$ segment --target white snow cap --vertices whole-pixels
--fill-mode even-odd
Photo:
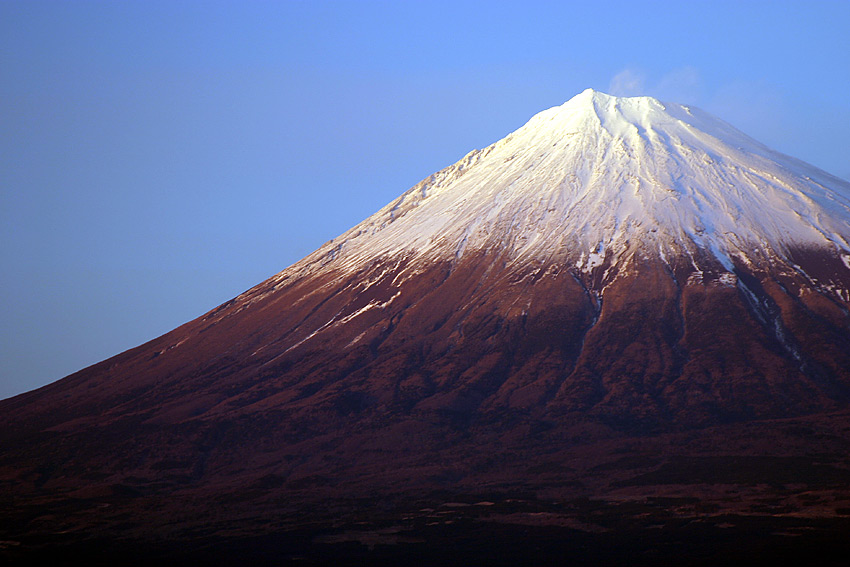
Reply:
[[[724,122],[696,108],[663,102],[649,97],[616,97],[588,89],[562,105],[541,112],[516,131],[485,149],[473,151],[457,163],[430,176],[371,217],[303,260],[308,264],[333,262],[354,268],[365,259],[396,255],[429,259],[458,257],[475,249],[502,249],[516,258],[565,261],[585,269],[611,251],[616,256],[629,249],[663,257],[697,248],[712,252],[726,265],[729,257],[754,250],[781,255],[791,246],[817,246],[845,252],[850,250],[850,184],[809,165],[765,147]]]

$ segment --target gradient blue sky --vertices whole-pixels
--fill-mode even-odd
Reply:
[[[272,2],[47,1],[0,2],[0,398],[36,388],[163,333],[203,313],[289,265],[370,214],[427,175],[507,135],[538,111],[564,102],[587,87],[622,95],[646,94],[702,107],[770,146],[850,179],[850,2],[695,2]]]

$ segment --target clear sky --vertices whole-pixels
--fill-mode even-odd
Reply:
[[[282,269],[355,224],[429,174],[507,135],[537,112],[562,103],[588,87],[619,95],[645,94],[704,108],[768,145],[850,180],[850,1],[499,2],[427,1],[358,2],[68,1],[0,1],[0,398],[33,389],[153,338],[209,310]]]

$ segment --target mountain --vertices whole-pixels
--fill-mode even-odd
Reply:
[[[775,517],[779,508],[804,522],[842,522],[850,501],[850,183],[767,148],[702,110],[641,97],[619,98],[588,89],[561,106],[541,112],[512,134],[425,179],[363,222],[270,279],[172,332],[33,392],[0,402],[0,500],[9,511],[0,538],[28,549],[65,549],[97,540],[149,548],[151,541],[228,541],[319,526],[325,530],[410,517],[419,528],[484,521],[478,511],[492,508],[488,526],[522,524],[594,533],[608,513],[634,519],[644,539],[643,518],[688,519],[710,513],[717,536],[730,517]],[[314,545],[345,542],[345,533],[321,533]],[[353,540],[386,544],[387,536],[376,530]],[[643,503],[623,513],[621,502]]]

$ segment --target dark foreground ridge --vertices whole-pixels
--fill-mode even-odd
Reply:
[[[81,489],[59,494],[46,488],[24,499],[5,489],[0,524],[0,561],[14,566],[73,559],[91,565],[429,565],[733,565],[804,564],[816,553],[820,565],[841,565],[850,550],[850,463],[846,413],[701,430],[672,435],[648,435],[571,444],[530,447],[526,456],[489,455],[488,467],[510,472],[502,482],[463,478],[462,465],[435,468],[436,474],[421,481],[420,489],[399,489],[391,485],[344,488],[331,478],[316,476],[290,481],[270,475],[248,485],[199,488],[183,483],[176,489],[165,480],[149,483],[134,478],[100,491]],[[740,448],[761,438],[764,444],[756,452],[790,453],[795,444],[807,444],[806,456],[746,456]],[[700,447],[737,453],[733,455],[684,455]],[[481,454],[467,460],[472,467],[481,467]],[[463,461],[447,453],[441,458],[451,463]],[[527,458],[544,452],[549,460]]]
[[[332,525],[310,525],[258,535],[221,535],[196,533],[191,539],[139,540],[55,535],[29,539],[25,542],[4,542],[0,560],[11,565],[83,563],[87,565],[192,565],[227,566],[236,564],[258,566],[275,565],[372,566],[417,565],[512,566],[518,565],[685,566],[808,564],[816,556],[818,565],[845,565],[850,545],[846,535],[850,529],[850,516],[825,519],[712,513],[711,506],[703,506],[697,498],[649,498],[639,502],[582,499],[561,503],[499,497],[480,502],[445,502],[437,507],[414,510],[385,509],[385,501],[361,502],[362,510],[374,509],[359,520],[356,516],[337,518]],[[293,518],[268,518],[269,524]]]

